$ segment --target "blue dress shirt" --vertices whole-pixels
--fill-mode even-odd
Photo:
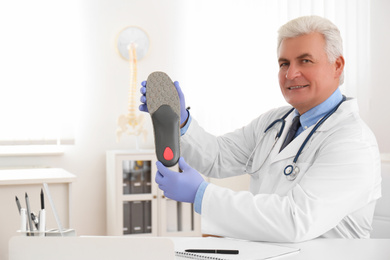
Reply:
[[[340,103],[343,97],[339,88],[337,88],[335,92],[326,100],[322,103],[311,109],[302,115],[300,116],[300,120],[301,126],[297,131],[296,136],[297,136],[305,130],[316,123],[332,109],[338,104]],[[299,115],[298,111],[295,108],[294,112],[295,116]]]

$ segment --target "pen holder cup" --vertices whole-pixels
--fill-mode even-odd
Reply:
[[[49,230],[44,231],[46,232],[34,231],[22,231],[18,230],[17,232],[25,236],[64,236],[64,237],[71,236],[76,236],[76,233],[74,229],[65,229],[61,232],[57,229],[51,229]]]

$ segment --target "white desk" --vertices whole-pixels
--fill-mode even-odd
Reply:
[[[113,259],[175,259],[185,260],[188,258],[178,257],[174,257],[174,243],[182,242],[193,238],[185,237],[132,237],[120,236],[118,237],[45,237],[16,237],[10,240],[10,259],[15,260],[38,259],[84,260]],[[347,260],[351,259],[356,260],[390,260],[390,239],[367,239],[363,240],[333,239],[318,239],[295,244],[289,243],[270,243],[284,246],[300,248],[300,252],[278,257],[274,259],[293,260]]]
[[[110,259],[119,260],[154,260],[158,259],[167,260],[174,260],[174,244],[169,238],[155,237],[105,236],[69,237],[28,237],[18,236],[10,239],[9,246],[9,260],[77,260],[106,260]]]
[[[390,260],[390,239],[316,239],[310,241],[294,244],[278,244],[292,247],[296,247],[302,249],[299,253],[285,257],[286,260],[298,260],[296,259],[304,260],[308,259],[325,260],[351,259],[356,260]]]
[[[357,260],[390,260],[390,239],[317,239],[301,243],[270,243],[284,246],[298,248],[300,248],[300,252],[275,258],[275,259],[292,260],[346,260],[350,259]],[[185,238],[171,238],[174,242],[178,239],[187,239]],[[186,258],[176,257],[176,259],[184,260]]]

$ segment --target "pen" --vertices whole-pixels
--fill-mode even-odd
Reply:
[[[45,236],[46,222],[46,214],[44,204],[44,194],[42,188],[41,190],[41,196],[40,194],[41,202],[41,209],[39,213],[39,227],[38,225],[39,235],[41,236]]]
[[[218,254],[239,254],[239,250],[235,250],[217,249],[186,249],[185,252],[196,253],[201,253]]]
[[[30,208],[29,199],[27,193],[25,193],[25,197],[27,210],[27,215],[29,226],[29,231],[33,231],[34,228],[32,222],[31,216],[31,212]],[[32,234],[31,234],[32,236],[34,235]]]
[[[31,217],[34,224],[37,230],[39,227],[39,221],[37,216],[33,213],[31,213]]]
[[[20,202],[17,196],[15,196],[16,203],[18,208],[19,213],[21,214],[21,207]]]
[[[21,208],[21,226],[20,228],[21,232],[26,232],[27,230],[27,212],[25,208]]]
[[[46,208],[44,206],[44,196],[42,188],[41,191],[40,197],[41,201],[41,209],[42,209]]]

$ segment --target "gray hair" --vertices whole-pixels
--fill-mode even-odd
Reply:
[[[292,20],[279,28],[278,32],[277,53],[279,53],[279,49],[281,44],[284,39],[297,37],[303,35],[309,34],[313,32],[317,32],[322,34],[325,39],[325,51],[327,55],[329,62],[332,63],[339,57],[343,55],[343,47],[342,40],[339,29],[329,20],[325,18],[318,16],[303,16]],[[340,85],[343,84],[344,78],[344,71],[340,78]]]

